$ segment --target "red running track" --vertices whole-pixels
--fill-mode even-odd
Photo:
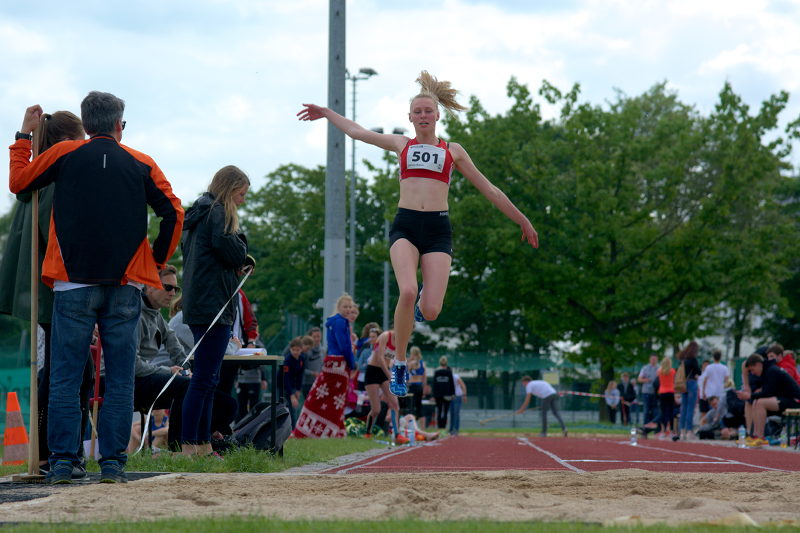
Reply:
[[[625,440],[599,438],[568,438],[514,437],[494,438],[460,436],[414,446],[403,446],[378,456],[337,467],[323,472],[328,473],[454,472],[498,470],[531,470],[572,471],[577,473],[632,468],[658,472],[686,472],[705,473],[728,472],[800,471],[800,453],[790,450],[761,448],[747,449],[705,443],[697,441],[681,442],[646,440],[633,447]]]

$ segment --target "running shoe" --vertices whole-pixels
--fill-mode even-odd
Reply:
[[[422,283],[420,283],[420,289],[419,287],[418,297],[417,301],[415,305],[414,314],[415,321],[421,323],[425,322],[425,318],[421,311],[419,307],[419,302],[421,298],[422,289],[423,287]]]
[[[396,444],[407,444],[411,441],[406,436],[402,435],[398,435],[395,440]]]
[[[59,484],[69,484],[73,483],[72,477],[73,469],[73,465],[71,461],[67,460],[58,460],[46,474],[45,482],[52,485]]]
[[[745,443],[749,447],[756,447],[767,446],[771,443],[765,439],[759,438],[754,438],[749,441]]]
[[[101,463],[101,470],[100,483],[127,483],[127,476],[124,470],[124,466],[120,465],[117,461],[111,460]]]
[[[395,396],[402,397],[406,396],[407,392],[407,367],[405,364],[401,365],[395,364],[392,368],[390,384],[390,390]]]

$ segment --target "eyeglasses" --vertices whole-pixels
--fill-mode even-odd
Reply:
[[[121,123],[121,129],[124,130],[126,125],[126,121],[124,120],[122,120]]]
[[[178,286],[169,284],[162,284],[163,288],[166,292],[169,292],[174,290],[176,293],[180,291],[182,289]]]

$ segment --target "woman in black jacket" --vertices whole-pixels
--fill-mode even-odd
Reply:
[[[442,356],[439,361],[441,366],[434,372],[433,381],[433,395],[435,400],[436,406],[437,428],[444,429],[447,425],[447,418],[450,404],[455,394],[455,384],[452,371],[448,365],[448,360],[446,356]]]
[[[244,201],[250,182],[245,173],[235,166],[229,165],[219,170],[214,176],[208,189],[186,212],[182,245],[184,264],[183,320],[190,327],[196,344],[202,339],[194,355],[193,375],[183,404],[183,424],[182,431],[183,453],[189,455],[211,453],[210,432],[214,392],[218,382],[224,353],[230,339],[235,313],[232,297],[238,284],[237,271],[244,266],[247,256],[247,244],[244,235],[240,233],[237,209]],[[220,310],[221,314],[215,324],[211,325]]]

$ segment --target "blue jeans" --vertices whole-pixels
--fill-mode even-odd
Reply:
[[[450,427],[449,432],[452,434],[457,434],[460,429],[460,412],[462,404],[462,396],[454,396],[453,400],[450,406]]]
[[[215,324],[206,334],[207,325],[189,325],[196,343],[206,333],[202,341],[195,351],[191,380],[183,404],[183,423],[181,435],[181,442],[189,444],[204,444],[210,441],[213,402],[216,388],[219,381],[221,367],[226,348],[231,337],[231,326]]]
[[[680,430],[684,430],[691,431],[693,427],[694,415],[698,397],[698,383],[696,379],[687,379],[686,382],[687,391],[681,394],[681,400],[679,424]]]
[[[52,328],[52,345],[47,437],[51,453],[49,460],[52,467],[58,460],[67,460],[77,464],[79,460],[76,451],[82,444],[81,411],[79,400],[79,393],[94,328],[97,323],[103,349],[106,388],[98,423],[100,462],[114,460],[123,465],[127,462],[126,450],[130,434],[133,407],[134,367],[138,339],[137,326],[141,310],[141,293],[135,286],[94,286],[55,292]]]
[[[646,424],[653,421],[657,422],[660,421],[657,404],[658,399],[656,394],[650,393],[642,393],[642,401],[644,409],[644,418],[643,423]]]

